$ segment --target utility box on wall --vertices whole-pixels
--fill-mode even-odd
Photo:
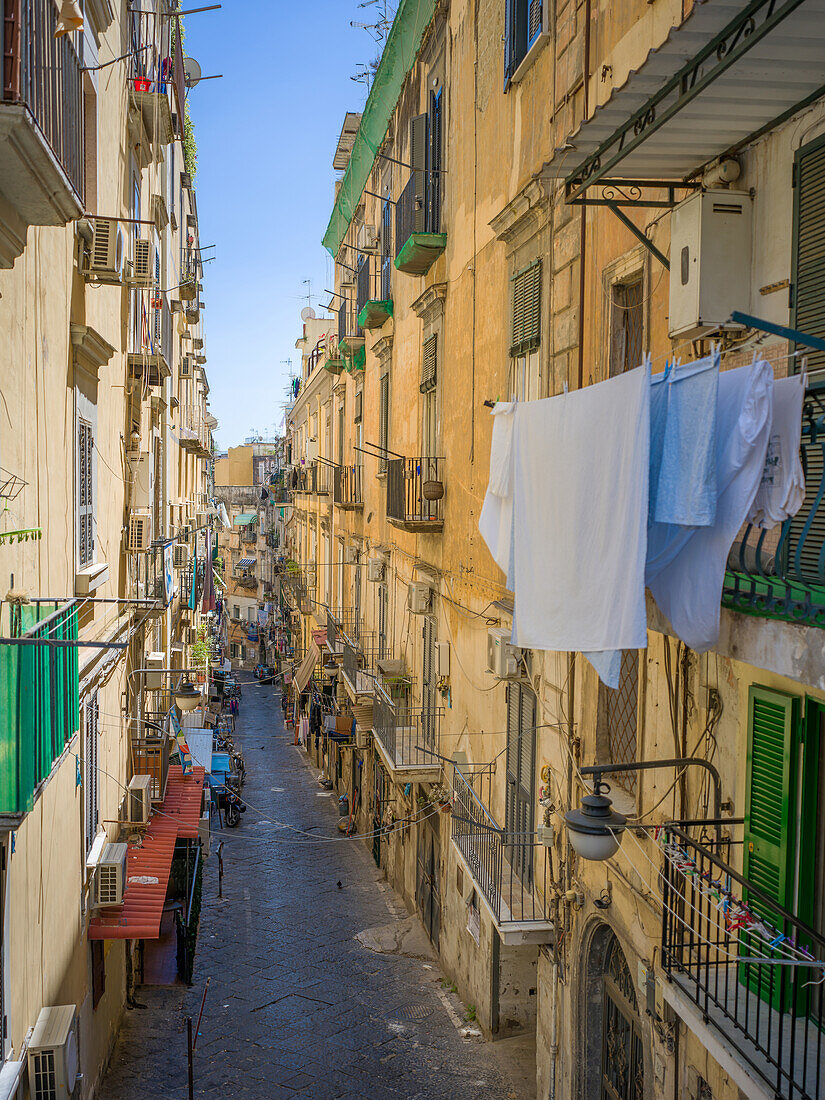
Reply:
[[[727,323],[733,311],[749,312],[752,211],[752,198],[748,192],[717,189],[696,192],[673,209],[671,219],[669,334],[670,338],[695,339]]]

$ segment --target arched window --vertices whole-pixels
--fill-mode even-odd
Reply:
[[[602,1100],[644,1100],[644,1058],[636,994],[627,961],[616,937],[611,932],[604,956],[602,976],[601,1096]]]

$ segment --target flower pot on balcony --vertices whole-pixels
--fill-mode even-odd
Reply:
[[[182,283],[178,289],[180,298],[182,301],[189,302],[194,301],[197,297],[197,288],[195,283],[191,281],[187,281]]]
[[[444,494],[444,488],[442,482],[434,480],[428,480],[423,483],[422,490],[423,498],[429,501],[434,501],[442,499]]]

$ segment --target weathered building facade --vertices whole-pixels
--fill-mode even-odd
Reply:
[[[143,978],[144,946],[153,934],[123,921],[114,933],[101,906],[100,859],[131,815],[125,794],[134,773],[153,772],[152,805],[163,804],[170,746],[149,722],[169,707],[170,690],[189,666],[201,619],[201,595],[211,520],[211,431],[199,295],[202,273],[192,155],[185,149],[181,30],[169,6],[89,0],[78,7],[45,2],[7,4],[0,40],[4,61],[0,116],[0,394],[5,412],[0,442],[0,571],[3,577],[0,610],[0,702],[4,765],[0,828],[1,996],[4,1088],[27,1081],[26,1045],[43,1009],[70,1005],[63,1045],[54,1056],[80,1075],[64,1085],[83,1097],[94,1096],[126,1003]],[[119,901],[135,888],[121,882]]]
[[[825,319],[817,299],[823,106],[809,60],[822,22],[818,5],[617,3],[401,3],[357,134],[345,127],[334,164],[342,172],[325,241],[336,262],[333,332],[305,333],[303,393],[318,426],[303,431],[301,394],[290,412],[293,467],[301,476],[288,545],[305,581],[303,646],[328,610],[327,645],[341,663],[339,705],[357,718],[356,742],[330,774],[349,797],[379,864],[421,918],[442,962],[487,1033],[535,1032],[538,1096],[818,1096],[819,1002],[801,987],[819,972],[779,947],[753,954],[663,850],[660,826],[671,822],[681,857],[763,914],[771,901],[778,933],[822,959],[822,904],[804,884],[819,880],[818,718],[825,699],[818,607],[823,586],[816,374]],[[704,654],[682,644],[651,602],[647,649],[624,653],[618,690],[607,689],[581,654],[507,650],[514,602],[477,529],[489,473],[492,402],[547,398],[617,377],[651,356],[654,375],[670,360],[697,358],[719,343],[724,370],[765,357],[778,379],[807,368],[806,501],[797,516],[763,537],[753,528],[737,535],[723,587],[720,643]],[[588,789],[580,767],[645,764],[609,775],[614,805],[634,823],[612,861],[591,863],[571,848],[563,818]],[[698,757],[718,771],[716,787],[702,765],[664,763]]]

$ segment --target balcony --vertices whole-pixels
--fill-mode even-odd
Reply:
[[[806,480],[806,496],[800,512],[780,526],[768,530],[747,526],[740,539],[735,542],[729,557],[722,597],[723,606],[742,613],[825,628],[825,507],[822,503],[825,492],[825,463],[823,459],[822,442],[825,425],[822,396],[808,392],[803,409],[802,459]]]
[[[150,617],[156,617],[164,613],[171,600],[172,592],[167,590],[164,560],[166,543],[157,541],[147,550],[132,554],[132,564],[130,574],[132,580],[131,589],[136,599],[146,602],[146,606],[141,612]]]
[[[373,707],[373,732],[375,736],[375,744],[385,765],[396,779],[436,782],[441,776],[441,762],[439,758],[442,708],[416,708],[398,705],[380,684],[376,683]]]
[[[200,406],[184,406],[178,411],[179,425],[179,442],[182,449],[200,457],[211,457],[212,451],[211,432],[207,424],[207,420]]]
[[[0,268],[11,268],[25,247],[28,226],[62,226],[84,214],[84,157],[82,67],[71,34],[54,39],[58,9],[53,0],[19,0],[6,4],[5,19],[0,19],[0,50],[4,63],[0,93],[0,149]]]
[[[158,18],[154,12],[132,11],[132,29],[131,33],[132,51],[127,77],[130,105],[140,117],[149,145],[169,145],[175,138],[170,95],[174,86],[179,131],[181,127],[185,99],[185,90],[182,45],[179,27],[169,48],[173,55],[158,47],[158,37],[161,41],[170,38],[170,28],[165,26],[158,32]],[[176,28],[180,22],[175,19]]]
[[[547,888],[549,884],[547,848],[537,842],[535,833],[517,832],[503,828],[497,823],[489,810],[492,776],[489,767],[476,770],[453,768],[453,803],[451,823],[452,841],[486,905],[504,944],[511,945],[552,942],[553,926],[547,915]]]
[[[79,728],[79,681],[77,640],[79,602],[73,600],[60,604],[53,601],[34,600],[18,608],[7,604],[0,620],[0,683],[3,687],[0,721],[3,731],[3,768],[0,777],[0,823],[16,827],[22,815],[29,811],[39,789]]]
[[[340,353],[348,362],[346,369],[353,370],[353,360],[358,352],[363,352],[364,346],[364,337],[363,332],[357,321],[357,316],[354,304],[348,300],[344,300],[339,308],[338,315],[338,348]]]
[[[159,803],[163,801],[165,795],[169,764],[170,739],[166,731],[167,713],[153,713],[145,716],[144,720],[132,720],[131,744],[132,762],[134,774],[149,775],[153,778],[150,795],[152,801]]]
[[[357,274],[357,286],[356,309],[358,326],[365,330],[380,329],[392,315],[393,311],[392,299],[379,297],[383,290],[390,290],[384,284],[381,270],[377,268],[376,258],[364,254],[361,259]]]
[[[339,466],[335,468],[334,473],[333,498],[334,504],[344,509],[362,508],[363,504],[362,486],[363,480],[363,468],[360,464],[351,466]]]
[[[405,530],[437,532],[443,530],[443,474],[444,460],[439,458],[397,458],[387,460],[387,518],[393,525]]]
[[[238,588],[251,591],[257,591],[259,583],[257,577],[251,573],[246,572],[242,573],[233,574],[232,578],[235,588]]]
[[[345,689],[353,702],[363,701],[372,696],[375,685],[374,658],[377,642],[375,633],[359,632],[359,638],[357,642],[342,632],[339,638],[342,649],[342,674]]]
[[[312,491],[317,495],[328,495],[332,492],[335,467],[323,461],[318,460],[313,464],[312,471],[312,481],[313,487]]]
[[[330,652],[339,655],[343,654],[343,645],[345,639],[353,644],[357,644],[360,633],[360,619],[356,609],[339,609],[334,612],[327,608],[327,645]]]
[[[133,350],[128,353],[127,359],[130,376],[134,381],[145,382],[150,387],[161,387],[165,379],[171,376],[173,330],[170,309],[165,297],[150,297],[148,310],[143,292],[135,291],[135,302],[138,313],[140,337],[135,333],[132,337]]]
[[[396,205],[395,214],[395,266],[397,270],[419,276],[426,274],[446,248],[446,234],[440,231],[440,179],[435,175],[433,184],[426,184],[426,172],[413,172]]]
[[[700,830],[686,822],[666,826],[661,884],[664,909],[662,932],[662,966],[667,980],[663,990],[665,998],[700,1039],[710,1036],[728,1052],[730,1065],[725,1068],[747,1095],[754,1095],[758,1089],[747,1086],[752,1081],[771,1097],[795,1100],[825,1096],[825,999],[822,985],[825,940],[731,867],[731,861],[742,863],[743,821],[732,820],[715,833],[705,825]],[[767,926],[762,935],[731,930],[721,909],[719,889],[737,900],[746,899],[749,910],[763,918]],[[775,948],[769,944],[774,932],[784,940]],[[806,950],[813,963],[805,966],[800,949]]]

